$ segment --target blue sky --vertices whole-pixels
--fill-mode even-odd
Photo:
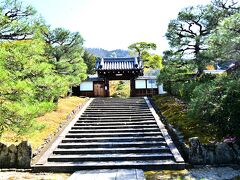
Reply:
[[[87,47],[92,47],[103,48],[108,50],[119,49],[126,49],[131,43],[143,41],[152,42],[156,43],[158,47],[157,52],[160,54],[169,47],[164,35],[166,32],[169,21],[177,17],[178,12],[183,8],[192,5],[205,4],[210,3],[210,0],[22,0],[26,4],[31,4],[42,16],[45,20],[47,24],[52,26],[52,28],[63,27],[72,31],[78,31],[83,37],[85,41],[84,46]]]

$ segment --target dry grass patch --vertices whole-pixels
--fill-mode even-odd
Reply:
[[[17,144],[21,142],[23,140],[28,140],[32,146],[34,152],[41,144],[43,144],[45,140],[48,136],[56,131],[59,126],[66,118],[68,114],[78,106],[86,101],[86,98],[72,97],[68,97],[66,98],[60,99],[56,109],[52,112],[47,113],[44,115],[35,119],[37,125],[34,129],[23,135],[17,135],[16,133],[12,132],[4,132],[0,140],[2,142],[9,145],[12,144]]]

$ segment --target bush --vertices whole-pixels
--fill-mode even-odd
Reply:
[[[185,81],[168,83],[168,84],[164,86],[166,90],[167,91],[171,94],[175,96],[176,96],[182,100],[186,102],[190,102],[191,98],[191,96],[195,88],[200,85],[204,83],[207,83],[213,81],[216,77],[216,75],[206,74],[204,74],[199,77],[194,79]],[[185,77],[185,79],[190,79],[191,75],[192,76],[194,75],[186,74]]]
[[[223,136],[228,135],[235,135],[240,136],[240,110],[239,112],[240,106],[240,75],[239,71],[237,74],[233,74],[229,76],[224,76],[216,78],[214,81],[204,83],[196,87],[193,91],[192,97],[189,106],[189,114],[190,116],[206,122],[206,125],[210,123],[216,125],[218,128],[218,132],[222,134]]]

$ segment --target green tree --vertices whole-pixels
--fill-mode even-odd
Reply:
[[[74,86],[79,85],[82,79],[86,78],[86,72],[87,68],[82,57],[84,52],[84,50],[82,46],[83,44],[83,39],[79,33],[77,32],[73,33],[68,30],[61,28],[57,28],[55,29],[47,32],[43,32],[46,42],[48,45],[46,49],[47,54],[51,63],[54,65],[57,72],[69,85],[70,95],[71,93],[71,87]]]
[[[33,118],[40,114],[50,110],[54,108],[53,100],[63,94],[65,90],[60,77],[55,73],[52,65],[48,63],[47,58],[43,56],[44,52],[44,41],[40,38],[37,37],[31,40],[19,41],[5,42],[1,42],[0,65],[1,77],[0,84],[0,112],[1,116],[0,121],[0,135],[4,129],[11,129],[18,132],[22,132],[31,127]]]
[[[134,43],[129,46],[128,49],[133,53],[135,54],[136,52],[138,56],[142,58],[143,54],[148,52],[148,50],[156,50],[157,47],[155,43],[143,42],[136,42],[138,43]]]
[[[96,56],[95,56],[89,52],[87,51],[85,51],[83,57],[84,61],[87,66],[87,74],[94,74],[95,72],[94,68],[96,64]]]
[[[19,40],[28,39],[32,38],[33,33],[38,25],[40,25],[40,22],[36,15],[36,12],[33,7],[29,6],[24,6],[21,1],[13,0],[5,0],[1,2],[0,3],[0,39],[3,40]]]
[[[45,51],[46,47],[46,44],[41,32],[46,29],[41,19],[37,18],[36,12],[29,6],[23,6],[20,1],[12,0],[8,0],[0,4],[0,45],[0,92],[0,137],[4,130],[9,129],[13,130],[19,133],[27,131],[30,128],[35,125],[33,118],[51,110],[55,107],[54,100],[65,94],[68,89],[69,85],[62,76],[56,72],[56,68],[54,64],[50,63]]]
[[[146,68],[161,69],[162,67],[162,57],[156,54],[152,55],[149,52],[149,50],[156,50],[157,47],[155,43],[142,42],[139,42],[131,44],[128,48],[130,50],[130,54],[136,54],[142,59],[144,63],[144,67]]]
[[[173,20],[169,23],[168,28],[166,35],[170,45],[171,49],[165,53],[165,58],[167,59],[171,58],[176,59],[192,59],[195,64],[197,65],[198,71],[201,75],[207,61],[209,61],[208,54],[203,51],[208,50],[208,47],[206,43],[206,38],[210,35],[211,31],[215,29],[218,22],[222,19],[239,11],[239,6],[233,1],[216,0],[213,3],[206,6],[201,6],[193,7],[193,6],[186,8],[179,12],[177,19]]]
[[[156,54],[152,55],[148,54],[150,53],[145,53],[142,58],[144,62],[144,67],[148,68],[157,69],[161,69],[163,68],[162,61],[162,57]]]
[[[194,118],[203,121],[206,125],[210,124],[214,124],[217,128],[218,133],[223,136],[232,135],[239,137],[240,133],[239,129],[240,127],[240,122],[239,118],[240,114],[239,107],[240,109],[240,75],[239,71],[231,74],[227,76],[221,76],[214,80],[209,83],[203,83],[195,88],[192,94],[191,102],[190,102],[188,107],[189,111],[189,115]]]
[[[220,22],[215,31],[210,35],[208,39],[208,43],[210,51],[213,55],[214,58],[215,56],[215,60],[236,60],[240,62],[240,14],[238,13],[226,18]]]

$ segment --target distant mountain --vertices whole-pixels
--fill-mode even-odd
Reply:
[[[117,49],[115,50],[110,51],[100,48],[86,48],[85,50],[93,54],[98,57],[129,57],[128,50]]]

